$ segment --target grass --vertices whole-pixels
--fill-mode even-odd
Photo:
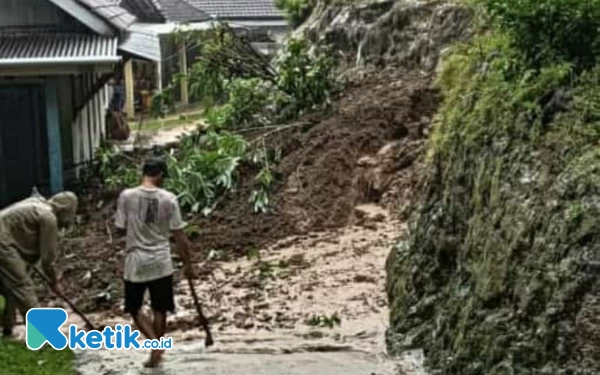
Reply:
[[[74,355],[72,351],[67,349],[60,351],[55,350],[47,346],[38,351],[29,350],[23,343],[0,339],[0,375],[71,375],[75,373],[73,363]]]
[[[174,116],[163,119],[153,119],[148,121],[144,119],[144,124],[143,122],[141,131],[150,131],[162,129],[167,129],[174,128],[179,126],[188,125],[192,125],[197,122],[203,119],[204,116],[202,112],[194,112],[192,113],[184,113]],[[132,121],[129,125],[132,130],[137,130],[139,123],[136,121]]]

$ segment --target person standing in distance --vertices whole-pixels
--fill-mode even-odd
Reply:
[[[126,254],[124,268],[125,296],[125,311],[132,315],[134,322],[142,333],[149,339],[160,339],[165,333],[167,312],[174,312],[173,268],[169,238],[173,235],[184,264],[184,271],[187,277],[193,277],[189,242],[183,230],[186,224],[183,220],[178,202],[175,195],[161,188],[164,180],[169,175],[165,161],[159,158],[152,158],[145,161],[143,168],[143,178],[140,186],[124,190],[120,195],[114,224],[126,237]],[[146,290],[149,290],[153,316],[153,320],[140,312]],[[149,359],[143,366],[156,368],[162,359],[163,350],[153,350]]]

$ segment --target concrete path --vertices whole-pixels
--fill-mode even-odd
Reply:
[[[123,151],[130,152],[134,150],[134,148],[143,149],[151,149],[155,146],[162,146],[170,144],[174,144],[178,142],[180,137],[196,129],[195,125],[187,125],[183,126],[179,126],[167,129],[160,129],[149,132],[144,132],[139,138],[137,132],[133,130],[128,140],[124,141],[114,141],[112,142]]]
[[[77,367],[80,375],[131,375],[144,374],[177,375],[194,375],[198,374],[209,375],[331,375],[343,374],[348,375],[388,375],[397,374],[394,362],[365,353],[357,352],[310,352],[274,355],[268,354],[241,354],[219,353],[205,353],[201,344],[185,344],[165,354],[165,360],[159,369],[144,369],[141,364],[148,357],[148,352],[142,351],[112,351],[78,352],[77,357]]]

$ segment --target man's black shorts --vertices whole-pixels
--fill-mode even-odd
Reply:
[[[174,302],[173,281],[173,276],[169,274],[169,276],[159,279],[146,282],[136,283],[125,280],[125,311],[135,316],[138,313],[142,306],[145,292],[147,288],[150,293],[151,306],[154,311],[166,313],[167,312],[173,312],[175,308]]]

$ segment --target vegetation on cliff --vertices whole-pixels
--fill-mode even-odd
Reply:
[[[430,171],[425,198],[407,239],[398,244],[388,259],[388,292],[392,312],[388,343],[393,350],[423,346],[434,374],[487,375],[530,374],[600,374],[600,330],[595,322],[600,306],[597,296],[599,271],[590,266],[600,250],[600,82],[599,49],[600,1],[525,0],[517,2],[502,0],[481,0],[474,3],[486,28],[475,26],[479,34],[469,43],[456,45],[444,61],[437,81],[444,95],[430,147]]]

